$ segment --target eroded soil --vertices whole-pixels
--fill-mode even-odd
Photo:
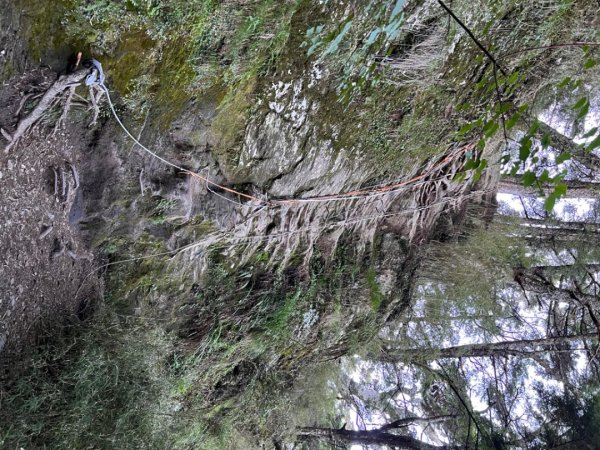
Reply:
[[[89,138],[84,125],[85,107],[79,107],[80,122],[56,126],[64,103],[64,98],[55,107],[45,112],[43,117],[18,144],[6,151],[7,138],[3,136],[0,153],[0,283],[0,355],[20,355],[46,330],[61,326],[68,320],[81,320],[87,316],[101,292],[101,287],[94,269],[92,253],[83,245],[79,223],[85,216],[82,200],[82,168]],[[35,105],[36,99],[56,78],[56,74],[49,70],[32,71],[5,84],[0,90],[0,125],[8,134],[12,133],[18,123]]]

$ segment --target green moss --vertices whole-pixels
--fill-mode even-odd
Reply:
[[[167,42],[165,46],[161,49],[162,57],[156,69],[156,84],[153,89],[155,90],[154,97],[160,119],[159,122],[161,129],[166,129],[179,114],[182,110],[187,102],[192,96],[188,89],[195,78],[195,73],[191,65],[189,58],[189,47],[174,38]]]
[[[295,310],[302,291],[301,289],[298,289],[296,293],[288,296],[280,307],[275,312],[265,325],[267,332],[271,337],[280,338],[287,335],[290,330],[289,328],[289,324],[291,317]]]
[[[16,73],[16,70],[14,65],[12,61],[11,62],[10,60],[3,64],[3,65],[0,69],[0,82],[3,82],[8,80],[13,77]]]
[[[365,274],[366,283],[369,290],[371,306],[374,312],[378,311],[382,303],[383,296],[380,289],[376,279],[376,274],[373,268],[369,268]]]
[[[150,39],[146,33],[142,30],[136,30],[122,34],[116,49],[110,55],[106,54],[97,56],[102,63],[105,71],[107,75],[110,88],[124,95],[128,93],[134,84],[136,79],[141,77],[152,67],[156,42]]]
[[[225,98],[219,107],[218,112],[212,123],[211,131],[216,141],[214,152],[219,162],[222,169],[227,173],[231,173],[237,164],[240,150],[240,144],[243,137],[250,108],[253,104],[253,96],[256,84],[256,77],[252,76],[242,81],[237,85],[230,88]]]
[[[38,2],[34,0],[19,0],[19,8],[23,13],[24,34],[27,42],[30,56],[34,61],[41,61],[52,66],[61,65],[65,68],[68,56],[80,50],[89,51],[89,39],[85,34],[68,34],[63,25],[63,20],[75,6],[77,0],[59,0],[51,2]]]

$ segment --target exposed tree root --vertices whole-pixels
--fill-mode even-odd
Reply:
[[[12,137],[7,131],[0,127],[0,132],[2,135],[8,142],[12,142],[13,138]]]
[[[8,153],[29,130],[32,126],[40,120],[46,111],[50,109],[56,102],[56,97],[68,88],[72,88],[78,85],[88,73],[88,69],[83,69],[68,75],[60,77],[46,92],[31,113],[21,120],[11,138],[9,144],[5,147],[4,152]]]
[[[20,102],[19,106],[17,110],[14,115],[18,117],[24,106],[26,102],[33,94],[31,93],[24,95]]]
[[[93,118],[89,125],[90,128],[96,125],[99,114],[99,102],[105,92],[97,86],[94,85],[89,87],[89,92],[92,105],[93,113],[94,113]]]
[[[66,97],[65,105],[64,106],[63,111],[60,117],[57,121],[54,127],[53,135],[63,126],[67,117],[75,92],[77,85],[73,85],[69,87],[69,91]]]

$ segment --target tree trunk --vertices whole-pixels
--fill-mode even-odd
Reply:
[[[500,193],[516,195],[527,197],[539,197],[541,193],[539,189],[533,186],[527,187],[523,186],[521,176],[516,176],[512,177],[505,177],[499,182],[498,191]],[[595,183],[572,180],[563,181],[567,187],[567,191],[564,198],[598,198],[600,190],[600,183]],[[547,184],[541,187],[543,192],[546,195],[550,194],[554,188],[552,185]]]
[[[539,133],[542,137],[545,133],[549,135],[551,139],[551,147],[561,152],[568,152],[572,154],[573,159],[591,171],[596,173],[600,172],[600,158],[592,153],[586,152],[583,148],[568,137],[559,132],[552,127],[540,121]]]
[[[594,263],[588,264],[568,264],[551,266],[549,265],[537,265],[525,269],[521,268],[515,269],[521,271],[522,273],[537,274],[546,274],[550,276],[568,273],[572,273],[575,271],[600,272],[600,264]]]
[[[524,291],[539,294],[546,295],[557,301],[564,301],[568,303],[576,302],[582,305],[596,305],[600,299],[596,296],[582,291],[564,287],[556,287],[542,267],[535,267],[531,268],[514,268],[514,279]],[[593,267],[596,265],[590,265]]]
[[[301,428],[297,435],[298,439],[304,441],[317,440],[348,445],[368,445],[387,446],[394,449],[425,450],[455,450],[459,448],[455,446],[438,446],[429,444],[409,436],[395,434],[387,432],[385,426],[381,428],[373,430],[353,430],[309,427]]]
[[[436,360],[446,358],[508,356],[525,356],[548,351],[555,345],[560,343],[576,341],[597,337],[598,333],[586,333],[588,334],[565,336],[559,336],[528,340],[502,341],[504,342],[477,344],[471,344],[449,347],[438,349],[429,349],[425,348],[417,349],[402,349],[396,348],[396,343],[392,341],[384,341],[384,352],[388,359],[395,361],[412,362],[423,362]]]
[[[546,219],[523,218],[519,218],[517,223],[512,219],[499,217],[498,220],[511,226],[509,233],[514,233],[519,237],[534,245],[547,247],[548,242],[581,242],[582,240],[597,239],[596,235],[600,234],[600,226],[594,223],[581,221],[579,222],[569,221],[559,222]]]

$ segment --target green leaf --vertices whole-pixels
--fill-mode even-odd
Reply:
[[[521,145],[519,151],[519,159],[522,161],[526,161],[529,156],[531,152],[532,143],[532,139],[530,137],[526,137],[521,140]]]
[[[475,171],[475,173],[473,177],[473,183],[477,183],[479,180],[483,172],[487,166],[487,160],[485,159],[481,159]]]
[[[599,134],[587,145],[586,150],[588,152],[590,152],[599,147],[600,147],[600,134]]]
[[[464,171],[465,170],[475,169],[479,164],[480,163],[476,160],[474,159],[470,159],[465,163],[464,167]]]
[[[464,125],[459,129],[458,134],[458,135],[463,136],[465,135],[474,128],[477,124],[477,122],[473,122]]]
[[[598,130],[598,127],[593,127],[592,129],[585,133],[582,137],[584,138],[588,138],[596,134]]]
[[[540,126],[540,124],[538,120],[536,118],[530,127],[529,126],[528,134],[529,136],[533,136],[538,130]]]
[[[365,43],[366,46],[369,46],[373,44],[377,39],[381,33],[382,32],[381,28],[374,28],[376,29],[372,30],[368,37],[366,42]]]
[[[557,198],[553,195],[555,194],[550,194],[546,199],[544,203],[544,208],[548,213],[552,212],[553,209],[555,205]]]
[[[540,183],[546,183],[552,180],[547,169],[545,169],[540,176],[539,176],[537,181]]]
[[[597,65],[597,61],[591,58],[589,58],[584,64],[584,69],[587,69],[585,70],[592,68]]]
[[[588,113],[589,112],[590,104],[586,97],[586,103],[582,106],[584,107],[579,108],[579,111],[577,115],[577,119],[581,119],[585,117]]]
[[[576,110],[582,108],[588,101],[587,97],[583,96],[585,97],[580,98],[572,107],[572,109]]]
[[[490,122],[487,122],[483,129],[484,134],[486,138],[488,138],[494,135],[498,129],[499,128],[499,124],[498,123],[493,121],[488,121]]]
[[[402,23],[402,18],[399,18],[387,25],[384,30],[386,34],[386,38],[385,36],[386,41],[390,41],[395,39],[399,35]]]
[[[567,192],[567,187],[565,183],[560,183],[556,185],[554,191],[554,195],[558,198],[563,197]]]
[[[453,176],[453,181],[459,183],[463,182],[466,177],[466,171],[462,171],[457,173],[456,173],[454,177]]]
[[[342,29],[337,35],[330,43],[326,50],[322,54],[323,57],[336,51],[339,45],[351,27],[353,22],[352,20],[348,20]]]
[[[510,85],[510,84],[514,84],[519,78],[519,72],[514,72],[507,78],[506,83]]]
[[[496,115],[499,116],[507,112],[512,108],[512,104],[509,102],[503,102],[499,104],[498,104],[495,109],[496,111]]]
[[[506,126],[507,130],[511,130],[517,123],[521,117],[521,114],[517,112],[518,113],[513,114],[506,122]]]
[[[522,182],[523,186],[528,187],[533,185],[537,179],[535,173],[530,171],[526,171],[523,175],[522,178]]]
[[[403,5],[404,7],[405,0],[397,0],[393,10],[390,17],[393,19],[394,19],[396,15],[397,15],[401,12]]]
[[[556,86],[559,88],[564,88],[568,86],[571,82],[572,81],[571,77],[567,76]]]
[[[519,170],[520,167],[519,164],[514,164],[510,172],[510,176],[515,176]]]
[[[542,148],[544,149],[548,148],[551,144],[551,137],[549,133],[545,133],[542,137],[541,142]]]
[[[323,42],[317,42],[311,46],[307,51],[307,56],[311,56],[322,43]]]
[[[564,152],[560,154],[559,154],[557,158],[556,159],[556,164],[561,164],[571,159],[572,158],[572,154],[568,152]]]

